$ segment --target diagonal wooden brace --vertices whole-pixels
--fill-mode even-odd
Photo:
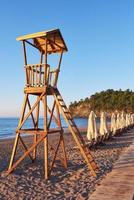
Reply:
[[[53,166],[55,162],[55,161],[58,151],[61,141],[61,135],[59,141],[59,142],[55,151],[55,152],[52,162],[51,167],[49,171],[49,175],[51,175],[51,173]]]
[[[32,120],[35,128],[36,125],[35,120],[32,112],[31,113]],[[29,110],[31,110],[31,107],[29,99],[27,100],[28,102]]]
[[[23,140],[20,135],[19,138],[23,146],[25,151],[28,151],[28,149]],[[33,159],[31,155],[29,154],[28,153],[29,158],[33,161]]]
[[[23,161],[25,157],[29,155],[32,150],[33,152],[33,150],[46,136],[46,132],[43,136],[38,139],[36,143],[35,143],[26,151],[24,155],[19,158],[11,167],[11,168],[8,169],[7,174],[9,174],[17,167],[19,163]]]
[[[32,107],[31,109],[27,114],[21,123],[18,127],[17,130],[18,130],[22,127],[24,123],[28,118],[31,114],[38,104],[39,102],[42,98],[46,92],[46,91],[42,93],[36,102]]]

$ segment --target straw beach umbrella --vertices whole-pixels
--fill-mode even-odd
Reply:
[[[134,114],[131,114],[131,125],[134,125]]]
[[[104,112],[101,113],[100,122],[100,131],[99,129],[100,135],[104,137],[106,134],[107,133],[108,133],[107,125],[106,118],[106,113]]]
[[[128,117],[129,125],[131,125],[131,116],[129,112]]]
[[[131,124],[132,126],[134,123],[134,114],[130,114],[130,118]]]
[[[96,140],[98,135],[97,130],[96,117],[97,117],[93,111],[91,111],[89,116],[88,123],[87,136],[88,140],[92,141],[94,138]]]
[[[133,122],[133,118],[131,113],[130,115],[130,123],[132,126]]]
[[[116,117],[115,113],[112,113],[111,118],[111,129],[110,129],[113,134],[114,136],[115,134],[117,129],[116,122]]]
[[[127,128],[130,124],[130,119],[129,114],[126,114],[126,126]]]
[[[124,112],[121,113],[120,122],[120,127],[121,129],[125,128],[126,123],[125,116]]]
[[[119,130],[121,127],[121,118],[120,113],[117,113],[116,126],[116,130]]]

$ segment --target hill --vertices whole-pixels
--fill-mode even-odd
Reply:
[[[93,94],[92,96],[88,98],[82,99],[79,101],[77,101],[71,102],[69,108],[74,117],[88,117],[89,114],[91,110],[93,110],[97,113],[100,113],[100,111],[105,111],[109,113],[110,113],[117,110],[117,111],[134,112],[134,92],[128,89],[124,91],[120,90],[122,89],[118,90],[108,89],[108,90]]]

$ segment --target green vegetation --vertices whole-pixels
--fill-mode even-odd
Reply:
[[[96,93],[89,98],[82,99],[79,101],[78,102],[76,101],[70,104],[70,109],[74,116],[79,117],[86,117],[88,116],[90,111],[93,110],[97,112],[104,111],[106,111],[110,113],[117,110],[120,111],[124,110],[126,112],[134,112],[134,92],[128,89],[124,91],[120,90],[116,91],[112,89],[108,89],[108,90],[97,93]],[[86,108],[86,112],[85,110]]]

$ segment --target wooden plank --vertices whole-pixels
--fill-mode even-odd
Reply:
[[[21,130],[16,130],[16,133],[30,134],[39,134],[37,135],[41,134],[45,134],[46,132],[45,133],[44,129],[36,129],[38,130],[34,129],[19,129]],[[47,133],[50,134],[57,133],[61,131],[61,129],[57,128],[53,128],[55,129],[51,129],[47,130]]]
[[[27,59],[26,50],[25,41],[22,41],[23,48],[24,60],[24,65],[27,65]],[[29,84],[29,78],[28,73],[28,69],[26,69],[26,84]]]
[[[37,37],[41,37],[51,34],[55,34],[53,33],[59,32],[59,29],[55,29],[51,30],[45,31],[35,33],[29,34],[22,36],[18,37],[17,40],[18,41],[20,41],[28,39],[32,39]]]
[[[35,87],[37,88],[33,87],[26,87],[24,88],[24,92],[27,94],[38,94],[36,95],[43,93],[46,89],[46,87],[44,86],[40,87]]]
[[[38,130],[39,116],[40,102],[39,100],[39,102],[36,109],[36,118],[35,129]],[[35,161],[36,158],[37,150],[36,146],[33,151],[33,158]],[[34,134],[34,145],[37,141],[37,134]],[[40,97],[37,97],[37,101],[38,99]]]
[[[99,186],[97,186],[95,191],[90,195],[90,200],[96,200],[100,199],[109,200],[113,199],[120,200],[133,200],[134,190],[134,148],[134,144],[133,140],[131,145],[126,149],[115,163],[113,168],[111,172],[106,175],[99,183]]]
[[[34,66],[38,68],[38,67],[46,65],[43,63],[37,63],[39,64],[35,63],[37,64],[28,64],[24,66],[27,68]],[[49,65],[48,64],[48,66],[49,66]]]
[[[39,68],[39,83],[40,85],[43,84],[41,80],[42,70],[43,65],[42,64]],[[41,52],[40,59],[40,64],[44,63],[43,62],[43,52]]]
[[[14,158],[16,153],[18,143],[20,134],[18,133],[17,132],[15,139],[13,148],[11,157],[9,165],[8,171],[10,171],[13,165]]]
[[[61,46],[57,43],[53,41],[49,38],[48,41],[53,44],[56,45],[63,53],[64,47],[65,46]],[[57,51],[57,50],[56,49],[56,51]]]
[[[46,137],[44,139],[44,167],[45,169],[44,168],[45,172],[45,179],[48,179],[48,137],[46,134]],[[47,132],[47,97],[46,94],[43,98],[44,113],[44,132],[48,133]]]
[[[45,71],[44,76],[44,81],[46,86],[47,82],[47,38],[45,39],[46,41],[45,49],[44,60],[45,64],[45,68],[44,73]]]
[[[48,179],[48,137],[46,134],[46,137],[44,139],[44,161],[45,179]],[[45,95],[42,100],[43,100],[44,112],[44,131],[47,132],[47,96]],[[45,56],[44,58],[45,66],[44,81],[46,86],[47,82],[47,38],[45,38],[46,43],[45,48],[45,53],[44,57]]]

